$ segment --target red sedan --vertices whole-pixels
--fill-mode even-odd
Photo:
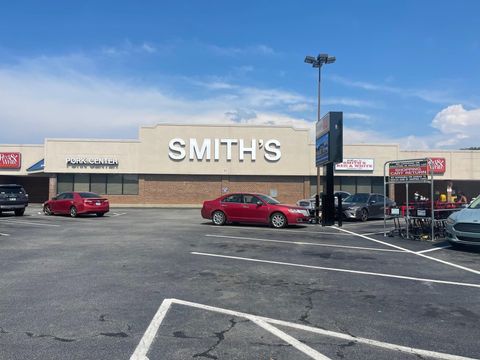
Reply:
[[[254,193],[236,193],[222,196],[214,200],[204,201],[201,213],[203,218],[212,220],[215,225],[222,225],[228,222],[260,223],[265,224],[269,224],[275,228],[281,228],[289,225],[303,223],[308,223],[310,219],[308,210],[297,206],[280,204],[278,201],[266,195]]]
[[[80,214],[95,214],[100,217],[109,211],[109,204],[108,199],[100,197],[99,195],[89,192],[64,192],[49,200],[43,204],[43,210],[46,215],[61,214],[68,214],[72,217],[75,217]]]

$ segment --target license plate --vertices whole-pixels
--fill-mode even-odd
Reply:
[[[96,202],[96,203],[94,204],[98,206],[102,204],[100,202]]]
[[[16,201],[16,198],[9,198],[9,201]]]

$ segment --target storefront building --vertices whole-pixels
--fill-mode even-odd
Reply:
[[[316,192],[315,146],[308,129],[298,129],[287,127],[231,125],[227,126],[207,125],[180,125],[163,124],[155,126],[140,128],[138,140],[46,139],[43,145],[0,145],[0,183],[18,183],[24,185],[32,202],[41,202],[63,191],[90,191],[107,196],[113,206],[199,206],[204,200],[214,198],[228,192],[249,191],[269,194],[286,203],[293,203],[300,199],[309,197]],[[360,144],[344,146],[344,162],[335,166],[335,188],[353,193],[360,192],[384,192],[384,165],[386,161],[415,158],[434,158],[438,164],[435,177],[435,187],[440,193],[445,191],[447,181],[452,180],[456,188],[462,190],[469,198],[478,195],[480,189],[480,151],[402,151],[397,144]],[[398,186],[386,189],[392,198],[404,198],[404,189]],[[417,189],[429,195],[428,185],[420,184],[409,189],[412,193]]]

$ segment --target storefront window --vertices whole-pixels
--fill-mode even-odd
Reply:
[[[67,192],[69,191],[73,191],[74,178],[74,174],[59,174],[57,177],[57,193]]]
[[[358,177],[357,180],[357,193],[370,193],[372,188],[371,179],[371,177]]]
[[[121,195],[122,193],[122,175],[114,174],[108,174],[107,177],[107,194],[110,195]]]
[[[138,195],[138,175],[123,175],[123,194],[128,195]]]
[[[342,177],[342,183],[341,190],[344,191],[354,194],[356,193],[356,178],[354,177]]]
[[[91,192],[99,194],[107,194],[107,187],[106,189],[107,181],[107,175],[105,174],[91,174],[90,177],[90,184],[91,182],[90,190]]]
[[[88,174],[75,174],[74,179],[74,191],[79,191],[86,192],[90,191],[90,175]]]
[[[384,178],[382,177],[375,177],[373,178],[372,179],[372,192],[383,194],[384,192]],[[388,193],[387,194],[388,196]]]

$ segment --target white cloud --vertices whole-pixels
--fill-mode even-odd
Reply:
[[[210,44],[204,45],[210,50],[217,55],[224,56],[230,56],[253,55],[275,55],[276,53],[274,49],[264,44],[253,45],[242,47],[234,47],[214,45]]]
[[[474,146],[478,146],[480,137],[480,109],[467,110],[461,105],[451,105],[438,113],[434,118],[432,122],[432,127],[439,130],[444,137],[438,141],[438,146],[458,146],[463,147]]]
[[[336,75],[331,75],[329,79],[349,87],[358,88],[369,91],[373,91],[396,94],[402,97],[414,97],[430,103],[439,104],[443,104],[460,102],[472,106],[476,106],[468,101],[459,99],[452,96],[451,92],[446,90],[428,89],[403,88],[360,81],[355,81]]]
[[[153,54],[157,52],[157,48],[151,43],[145,42],[138,44],[133,43],[127,39],[122,43],[118,45],[114,46],[106,46],[101,49],[102,53],[109,56],[120,56],[133,54],[144,53]]]
[[[350,113],[346,112],[345,114],[344,112],[344,118],[348,120],[359,120],[364,122],[367,123],[371,122],[372,119],[370,115],[359,113]]]
[[[18,64],[13,67],[0,66],[0,120],[2,127],[0,134],[0,143],[42,143],[45,137],[86,138],[136,138],[139,126],[163,122],[180,123],[228,124],[238,122],[253,124],[275,124],[282,125],[311,126],[310,122],[278,112],[276,107],[285,107],[305,100],[301,96],[281,90],[233,87],[218,82],[214,87],[228,89],[210,96],[203,94],[201,99],[191,99],[160,89],[111,80],[75,70],[77,61],[72,62],[69,58],[54,58],[50,66],[47,58],[41,58],[38,62],[32,60]],[[88,67],[81,65],[81,69]]]
[[[165,122],[193,124],[231,124],[235,123],[291,126],[313,128],[313,122],[302,117],[288,115],[292,112],[312,111],[316,110],[316,98],[310,98],[294,92],[277,89],[265,89],[235,85],[220,78],[213,78],[208,82],[197,81],[198,85],[215,90],[211,93],[202,92],[201,98],[192,98],[167,91],[163,89],[116,81],[95,75],[95,62],[87,57],[78,54],[63,57],[28,59],[11,66],[0,65],[0,120],[2,127],[0,134],[0,143],[42,143],[44,138],[51,137],[78,138],[117,138],[121,139],[136,138],[139,126]],[[364,126],[359,130],[346,125],[344,132],[345,143],[400,143],[402,148],[418,149],[427,148],[458,148],[478,145],[480,134],[480,109],[467,110],[461,105],[451,105],[434,116],[432,123],[432,134],[398,137],[384,135],[388,128],[369,129],[371,117],[363,112],[345,112],[345,119],[359,120]],[[377,105],[348,98],[326,98],[324,102],[356,105]]]
[[[328,105],[342,105],[351,107],[372,108],[378,108],[381,106],[380,105],[374,102],[365,100],[350,98],[340,97],[326,97],[325,99],[321,98],[321,104]]]

